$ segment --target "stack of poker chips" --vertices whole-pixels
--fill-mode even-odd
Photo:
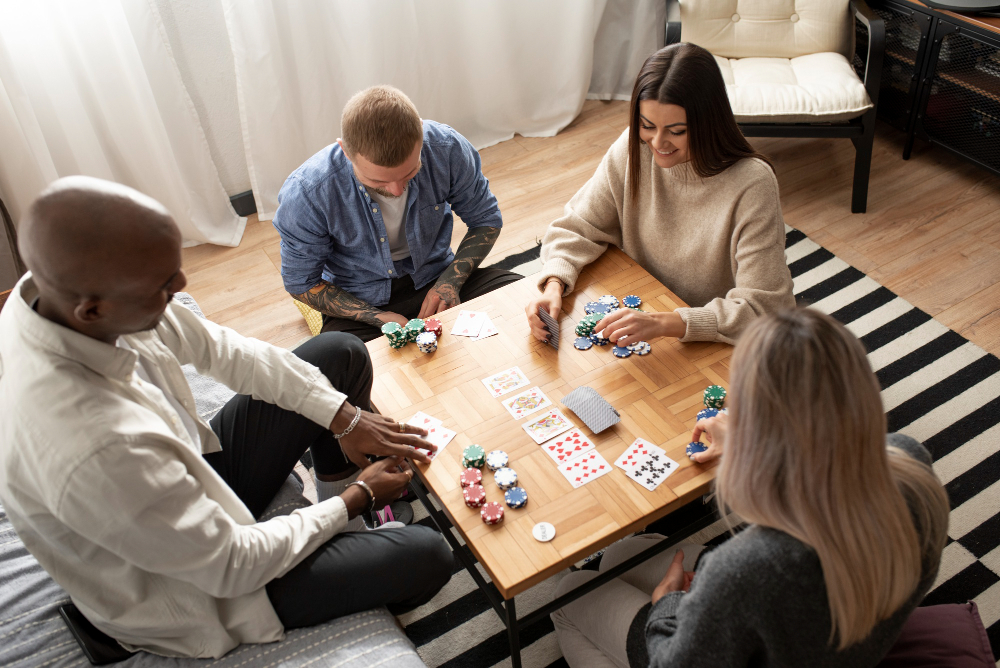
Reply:
[[[416,341],[419,351],[423,353],[432,353],[436,351],[438,346],[437,341],[437,337],[434,333],[425,331],[418,334],[416,338]]]
[[[598,300],[599,303],[607,305],[611,310],[617,310],[620,306],[619,300],[613,295],[603,295]]]
[[[622,304],[626,307],[634,310],[638,310],[642,302],[641,298],[636,295],[629,295],[622,299]]]
[[[383,325],[381,329],[382,333],[387,337],[390,346],[394,349],[399,349],[406,345],[407,341],[406,334],[402,326],[395,322],[391,322]]]
[[[713,408],[705,408],[698,412],[696,416],[696,421],[709,418],[714,417],[720,413],[719,409]]]
[[[481,485],[482,479],[482,472],[476,468],[466,468],[460,476],[460,485],[464,488],[476,485]]]
[[[508,454],[501,450],[494,450],[487,454],[486,459],[486,465],[490,470],[495,472],[507,466],[509,459]]]
[[[707,447],[704,443],[700,442],[690,442],[686,447],[686,454],[690,459],[694,458],[692,456],[697,453],[706,451]]]
[[[408,321],[404,328],[407,342],[415,342],[419,334],[424,331],[424,321],[418,318],[416,319],[412,319]]]
[[[487,524],[494,525],[501,523],[503,519],[504,513],[503,507],[498,502],[489,502],[482,506],[481,513],[482,520]]]
[[[704,405],[709,408],[722,409],[726,395],[726,390],[722,387],[718,385],[710,385],[705,389],[703,399]]]
[[[651,346],[648,342],[642,341],[638,341],[630,344],[626,347],[633,353],[641,356],[651,353]]]
[[[586,303],[585,308],[585,313],[588,315],[598,313],[605,314],[611,310],[609,305],[596,301]]]
[[[517,474],[513,469],[505,467],[498,470],[494,473],[494,479],[498,487],[502,490],[507,490],[516,486],[518,478]]]
[[[604,313],[592,313],[594,314],[585,315],[576,326],[575,331],[576,334],[581,337],[588,337],[592,334],[597,323],[604,317]]]
[[[466,447],[463,451],[462,464],[464,468],[482,468],[485,464],[485,452],[483,448],[475,443]]]
[[[429,318],[424,321],[424,331],[433,333],[439,338],[442,336],[443,328],[441,321],[435,318]]]
[[[603,336],[604,329],[599,332],[594,332],[590,334],[590,339],[595,345],[602,346],[608,345],[611,341],[608,339]]]
[[[463,497],[466,505],[472,508],[477,508],[482,507],[485,502],[486,496],[486,492],[482,485],[472,485],[463,489]]]
[[[504,497],[506,502],[510,507],[515,509],[524,507],[527,504],[528,498],[527,492],[521,487],[513,487],[505,491]]]

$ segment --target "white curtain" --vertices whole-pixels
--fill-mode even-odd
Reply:
[[[23,0],[0,2],[0,194],[17,221],[40,190],[57,177],[81,173],[127,184],[157,199],[172,212],[188,244],[201,242],[237,246],[246,220],[234,214],[213,163],[199,119],[178,72],[157,11],[151,0]]]
[[[252,185],[261,219],[271,219],[277,207],[277,194],[286,177],[312,154],[339,137],[341,111],[350,95],[374,84],[392,84],[410,95],[423,117],[450,124],[479,149],[512,137],[515,132],[525,136],[552,136],[576,118],[590,86],[595,37],[607,0],[432,0],[222,0],[235,59],[245,146]]]
[[[635,78],[645,59],[664,45],[667,14],[667,3],[663,0],[608,0],[594,41],[593,69],[587,98],[606,100],[630,100]]]

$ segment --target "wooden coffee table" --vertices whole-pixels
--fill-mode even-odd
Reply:
[[[655,340],[649,355],[616,359],[608,346],[579,351],[573,347],[575,325],[584,314],[584,305],[605,294],[641,296],[643,311],[668,311],[686,305],[622,251],[612,247],[582,273],[574,293],[564,298],[559,351],[531,337],[524,306],[538,294],[535,278],[527,278],[440,314],[445,330],[435,354],[422,354],[414,344],[392,351],[384,337],[368,343],[375,371],[372,402],[381,413],[404,422],[419,410],[438,418],[458,434],[430,465],[417,465],[417,474],[441,510],[437,510],[417,484],[413,488],[508,628],[513,666],[520,666],[518,630],[710,524],[717,517],[708,515],[650,549],[519,621],[514,606],[515,595],[567,568],[583,558],[708,493],[715,466],[690,463],[685,452],[706,385],[728,385],[731,346],[719,343],[680,343],[673,339]],[[612,463],[639,436],[660,446],[681,466],[652,493],[629,479],[619,468],[574,490],[560,473],[555,462],[521,429],[530,416],[516,422],[484,385],[481,379],[515,365],[536,385],[591,439],[608,462]],[[471,443],[506,451],[530,500],[524,509],[505,508],[505,519],[497,526],[485,525],[478,510],[465,506],[460,483],[462,449]],[[560,404],[562,397],[578,386],[592,386],[620,412],[622,422],[594,436],[577,416]],[[449,334],[460,309],[487,312],[500,333],[479,341]],[[557,531],[554,539],[545,543],[534,540],[531,530],[537,522],[551,522]],[[503,502],[503,494],[484,467],[487,501]],[[486,582],[474,565],[480,562],[493,582]],[[466,544],[462,547],[449,528],[455,526]]]

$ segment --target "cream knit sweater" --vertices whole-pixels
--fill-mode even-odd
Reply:
[[[643,142],[640,155],[640,193],[635,201],[627,194],[628,168],[628,128],[607,151],[594,176],[567,202],[564,216],[551,223],[542,242],[540,288],[549,277],[558,277],[571,293],[582,268],[597,259],[611,243],[617,246],[692,307],[676,310],[687,326],[681,341],[717,341],[732,343],[756,316],[795,306],[791,277],[784,258],[784,228],[776,179],[770,168],[758,159],[743,159],[714,177],[700,178],[689,161],[666,170],[656,165],[650,149]]]

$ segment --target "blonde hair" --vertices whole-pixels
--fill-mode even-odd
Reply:
[[[748,522],[781,530],[813,548],[820,559],[828,597],[832,625],[829,642],[841,650],[867,637],[878,622],[889,617],[913,595],[924,569],[924,559],[938,559],[946,538],[949,504],[944,490],[931,468],[886,445],[886,423],[878,384],[860,342],[835,319],[810,309],[797,309],[758,319],[743,335],[733,356],[731,386],[731,427],[716,482],[719,500]]]
[[[375,86],[356,93],[347,103],[342,114],[342,140],[349,158],[359,154],[376,165],[384,167],[397,167],[409,158],[418,142],[422,142],[423,132],[422,123],[416,108],[409,98],[402,91],[390,86]]]

